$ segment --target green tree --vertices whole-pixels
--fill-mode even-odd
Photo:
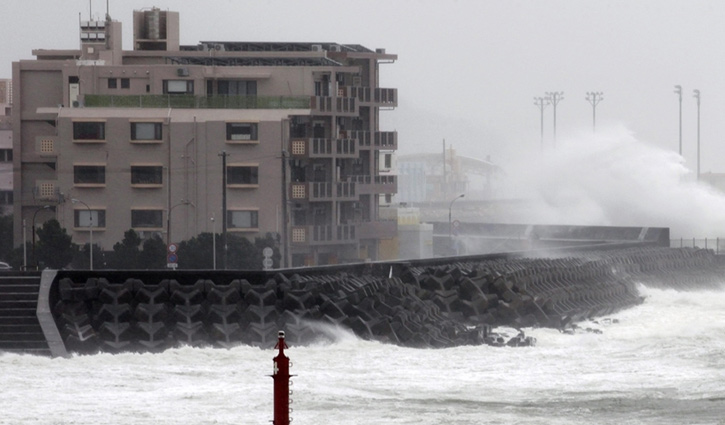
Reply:
[[[159,235],[155,235],[153,238],[147,239],[143,242],[142,251],[141,255],[139,257],[138,267],[142,269],[162,269],[166,268],[166,260],[167,248],[165,243]]]
[[[141,238],[132,228],[124,233],[124,240],[113,245],[113,254],[110,263],[111,267],[115,269],[136,269],[139,265],[139,258],[141,253],[139,247],[141,244]]]
[[[0,260],[9,261],[10,255],[13,249],[13,215],[2,215],[0,218]]]
[[[213,233],[204,232],[186,241],[182,241],[179,245],[178,253],[179,263],[179,267],[185,269],[212,269],[214,264],[213,257],[214,250],[213,247],[213,240],[216,239],[217,268],[222,268],[222,258],[223,246],[221,238],[218,234],[214,237]]]
[[[43,268],[47,267],[55,269],[60,269],[66,267],[72,260],[76,249],[73,243],[70,235],[68,235],[66,229],[61,227],[59,222],[54,218],[45,222],[42,227],[37,230],[38,241],[36,244],[36,253],[39,267]]]

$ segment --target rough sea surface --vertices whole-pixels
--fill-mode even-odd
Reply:
[[[641,288],[647,300],[641,305],[596,322],[582,324],[603,333],[581,331],[571,336],[547,329],[527,329],[526,334],[537,337],[538,346],[525,348],[465,347],[446,349],[411,349],[360,340],[345,331],[331,328],[326,331],[331,339],[308,347],[290,347],[287,353],[293,363],[293,424],[657,424],[725,424],[725,292],[682,292]],[[242,346],[232,349],[173,349],[160,354],[101,354],[59,359],[0,353],[0,424],[112,424],[117,425],[160,424],[269,424],[272,418],[272,350]]]

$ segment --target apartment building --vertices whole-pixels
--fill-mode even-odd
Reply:
[[[8,214],[12,214],[13,198],[13,153],[11,115],[12,93],[12,80],[8,79],[0,79],[0,215]]]
[[[92,230],[94,243],[108,251],[131,227],[145,238],[158,234],[168,242],[180,242],[204,232],[229,232],[252,238],[271,233],[277,237],[287,267],[380,259],[380,242],[395,237],[397,223],[380,217],[380,204],[397,192],[397,179],[385,169],[386,156],[397,150],[397,133],[379,130],[379,113],[397,106],[397,90],[378,87],[381,65],[394,62],[398,56],[356,45],[329,43],[201,42],[193,46],[179,45],[179,13],[154,9],[133,12],[133,50],[122,50],[122,23],[110,19],[80,22],[80,50],[34,50],[35,59],[13,63],[14,99],[17,119],[13,123],[15,176],[14,191],[14,215],[36,225],[56,217],[78,244],[88,242]],[[15,220],[15,241],[22,240],[22,220]]]

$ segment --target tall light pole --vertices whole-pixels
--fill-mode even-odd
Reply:
[[[171,207],[168,213],[167,218],[167,247],[171,242],[171,214],[173,210],[177,207],[181,205],[187,205],[191,203],[187,200],[183,200],[179,203],[178,203]]]
[[[565,98],[563,96],[564,92],[546,92],[545,94],[553,106],[553,130],[554,142],[553,146],[556,147],[556,109],[559,102]]]
[[[585,99],[592,105],[593,115],[593,132],[597,131],[596,130],[596,107],[603,99],[603,92],[587,92]]]
[[[92,272],[93,268],[93,214],[89,206],[84,202],[76,198],[72,198],[71,201],[73,204],[80,203],[84,205],[87,209],[89,214],[89,252],[90,250],[89,258],[90,264],[89,268]]]
[[[697,104],[697,180],[701,179],[700,178],[700,108],[701,94],[699,90],[695,89],[693,91]]]
[[[541,149],[543,152],[544,140],[544,110],[550,103],[548,97],[534,97],[534,105],[538,107],[540,111],[540,118],[541,140]]]
[[[36,237],[36,228],[35,224],[37,213],[42,210],[48,209],[52,206],[48,205],[44,205],[43,207],[36,209],[33,215],[32,226],[32,248],[33,262],[37,271],[38,266],[38,262],[37,260],[35,247],[36,241],[35,243]]]
[[[215,222],[215,218],[212,214],[212,216],[210,219],[212,223],[213,227],[212,239],[213,245],[213,270],[216,270],[216,246],[215,239],[216,241],[215,230],[216,226]]]
[[[675,89],[674,93],[678,95],[679,101],[679,155],[682,156],[682,87],[679,85],[674,85]]]
[[[449,209],[448,219],[449,229],[449,247],[452,248],[452,207],[454,202],[459,199],[465,197],[465,194],[461,194],[455,198],[450,202]]]

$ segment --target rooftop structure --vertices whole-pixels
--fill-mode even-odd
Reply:
[[[395,62],[398,56],[356,45],[317,43],[202,42],[195,46],[179,46],[179,13],[152,9],[134,12],[134,50],[122,50],[120,21],[81,21],[80,50],[34,50],[36,59],[13,63],[14,96],[18,119],[13,122],[15,174],[15,242],[22,241],[22,219],[41,221],[56,217],[78,243],[88,242],[92,228],[94,243],[109,251],[131,227],[145,238],[160,234],[166,242],[179,242],[205,232],[227,230],[250,238],[274,234],[284,255],[283,265],[296,266],[380,259],[380,242],[396,236],[396,221],[380,219],[379,205],[397,191],[397,177],[381,170],[381,158],[397,149],[397,133],[379,130],[379,112],[397,107],[397,90],[378,87],[380,64]]]

